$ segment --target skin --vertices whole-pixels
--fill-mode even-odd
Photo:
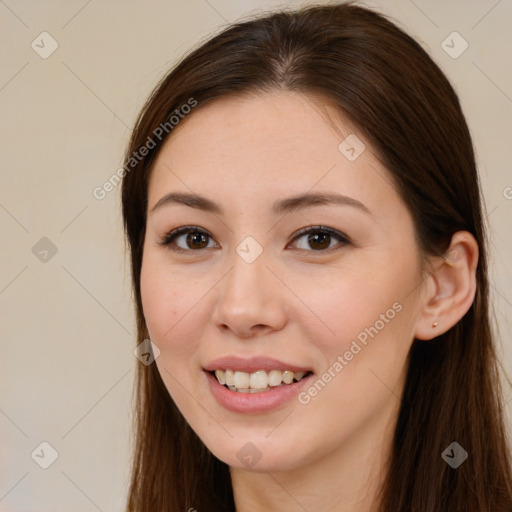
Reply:
[[[406,372],[408,351],[414,338],[429,339],[449,329],[465,314],[474,298],[478,247],[470,233],[455,233],[447,259],[428,259],[431,273],[424,274],[411,215],[392,184],[391,174],[376,159],[370,144],[347,119],[332,124],[324,113],[335,114],[318,98],[282,91],[250,96],[223,98],[193,112],[174,129],[155,162],[148,189],[148,214],[141,279],[142,303],[150,337],[161,351],[156,363],[167,389],[187,421],[213,454],[230,466],[237,511],[313,510],[323,512],[369,512],[383,477]],[[373,325],[397,302],[402,308],[307,405],[293,399],[271,412],[250,415],[227,411],[211,396],[202,367],[212,360],[229,354],[269,356],[313,369],[318,378],[348,350],[358,334]],[[270,209],[275,201],[304,192],[340,192],[363,203],[371,213],[346,205],[322,205],[275,216]],[[160,198],[172,191],[201,194],[220,204],[225,211],[223,216],[176,203],[151,211]],[[169,232],[183,225],[199,226],[211,236],[187,243],[186,234],[173,240],[184,252],[176,252],[157,243]],[[350,244],[328,236],[322,250],[306,234],[296,238],[298,229],[314,225],[328,226],[350,237]],[[348,134],[355,134],[367,147],[355,161],[349,161],[337,148]],[[249,235],[262,247],[263,253],[249,265],[235,249]],[[236,455],[250,441],[261,453],[261,459],[250,469]]]

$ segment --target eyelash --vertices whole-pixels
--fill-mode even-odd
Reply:
[[[350,238],[344,234],[338,231],[328,227],[317,225],[319,226],[308,226],[301,229],[296,233],[292,241],[294,241],[302,236],[306,234],[325,234],[337,238],[340,243],[332,247],[326,249],[316,250],[309,250],[301,249],[302,251],[314,253],[323,253],[330,252],[340,246],[351,244]],[[193,250],[195,249],[184,249],[173,244],[174,239],[179,237],[180,235],[190,233],[206,235],[212,239],[211,235],[207,231],[202,229],[197,226],[182,226],[164,235],[158,243],[158,245],[167,247],[171,250],[177,252],[199,252],[208,248]]]

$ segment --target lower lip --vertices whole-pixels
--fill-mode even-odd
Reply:
[[[305,377],[298,382],[277,387],[268,391],[256,393],[242,393],[235,391],[231,391],[219,383],[216,377],[205,371],[208,380],[208,384],[213,395],[219,404],[230,411],[240,413],[263,413],[275,409],[294,398],[314,374]]]

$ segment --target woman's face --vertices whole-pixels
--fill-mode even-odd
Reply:
[[[406,360],[419,314],[422,292],[420,262],[411,216],[393,186],[390,175],[372,153],[372,148],[348,120],[339,124],[340,135],[326,119],[315,98],[288,92],[276,92],[258,96],[218,100],[194,112],[176,128],[155,161],[148,190],[148,211],[141,279],[142,304],[151,340],[161,351],[156,363],[166,387],[186,420],[214,455],[231,466],[262,471],[296,469],[334,454],[347,453],[363,440],[381,447],[383,430],[389,430],[396,417],[406,369]],[[217,369],[220,381],[236,386],[229,389],[211,375]],[[186,225],[189,229],[173,236],[168,233]],[[316,228],[310,233],[299,233],[311,225]]]

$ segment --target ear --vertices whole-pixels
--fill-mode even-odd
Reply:
[[[425,292],[422,296],[421,311],[415,326],[414,335],[417,339],[426,340],[434,338],[447,331],[452,327],[466,314],[473,302],[476,290],[476,271],[479,253],[478,245],[472,234],[466,231],[458,231],[453,236],[445,257],[439,257],[432,260],[432,270],[423,284]]]

